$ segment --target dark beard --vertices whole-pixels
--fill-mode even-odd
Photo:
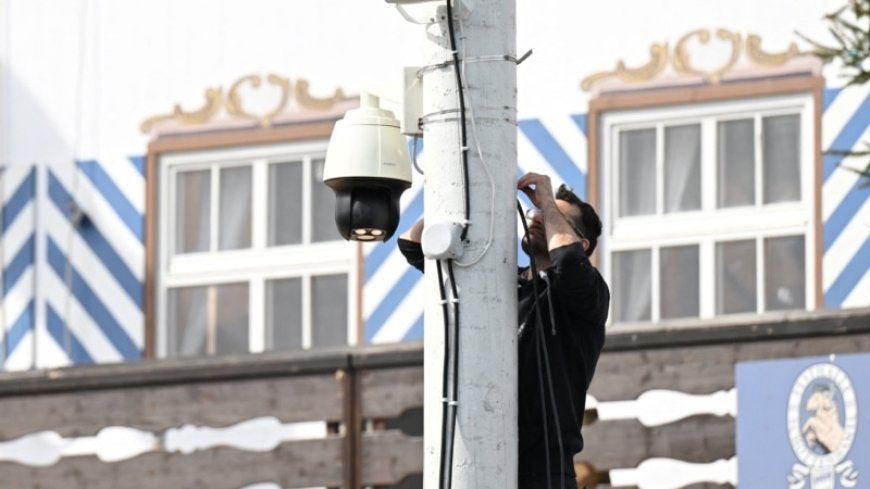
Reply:
[[[532,240],[530,245],[528,236],[524,236],[521,241],[521,247],[524,252],[528,255],[532,257],[548,254],[548,249],[546,244],[538,240]]]

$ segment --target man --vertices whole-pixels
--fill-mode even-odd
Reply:
[[[603,343],[610,296],[608,287],[588,258],[594,251],[601,232],[601,223],[594,209],[562,185],[554,197],[549,177],[529,172],[518,180],[517,187],[527,195],[538,211],[529,224],[528,235],[523,240],[523,248],[532,256],[540,277],[533,277],[531,267],[520,270],[518,279],[519,417],[519,489],[576,488],[572,456],[584,447],[580,431],[585,409],[586,391],[592,379]],[[399,238],[399,246],[409,263],[422,270],[424,261],[420,243],[423,225],[421,220]]]

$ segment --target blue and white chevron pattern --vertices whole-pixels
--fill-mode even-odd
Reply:
[[[144,163],[142,157],[100,161],[78,161],[75,166],[47,165],[13,167],[4,177],[7,198],[3,208],[3,244],[6,261],[4,270],[5,360],[2,364],[5,369],[16,370],[72,364],[126,361],[141,358],[144,334],[143,295],[144,265]],[[73,215],[81,215],[76,226],[71,225]]]
[[[825,155],[822,172],[823,183],[822,192],[823,246],[823,275],[824,307],[829,308],[870,306],[870,184],[856,173],[841,167],[842,157]],[[827,150],[853,150],[864,149],[862,141],[870,141],[870,83],[862,86],[843,89],[827,89],[825,94],[822,130],[823,148]],[[862,169],[867,160],[865,156],[860,162]]]
[[[46,359],[40,358],[38,364],[59,362],[90,363],[126,361],[141,358],[144,338],[143,286],[144,278],[144,167],[142,158],[121,158],[114,161],[78,161],[74,170],[52,167],[46,169],[47,201],[44,217],[45,263],[44,284],[45,325],[41,325],[52,340],[39,343],[48,350],[54,350]],[[80,209],[82,217],[72,226],[75,208]]]
[[[6,167],[3,177],[2,236],[3,284],[2,323],[5,328],[0,343],[0,365],[1,369],[20,370],[29,369],[34,363],[35,287],[35,207],[36,173],[33,167],[28,165]]]
[[[870,185],[863,185],[857,173],[839,167],[842,157],[824,156],[822,193],[824,230],[823,281],[826,308],[859,307],[870,305]],[[398,251],[394,239],[366,249],[364,304],[365,341],[376,343],[422,339],[423,309],[422,283],[419,272],[408,267]],[[583,197],[586,189],[586,116],[580,114],[519,121],[518,148],[519,172],[534,171],[549,174],[570,185]],[[862,141],[870,141],[870,84],[863,87],[826,90],[824,99],[823,132],[823,149],[859,149]],[[404,231],[423,215],[422,188],[416,184],[408,193],[399,232]],[[523,253],[517,253],[521,262],[526,259]]]

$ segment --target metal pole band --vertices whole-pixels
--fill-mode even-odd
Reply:
[[[460,62],[465,63],[492,62],[497,61],[509,61],[514,63],[518,63],[517,57],[507,54],[502,55],[489,55],[470,57],[461,59]],[[453,66],[455,62],[451,59],[440,63],[424,66],[417,71],[417,77],[422,79],[422,75],[429,71],[433,71]]]
[[[458,107],[424,114],[420,119],[421,126],[436,123],[455,122],[460,120]],[[517,113],[514,107],[503,106],[483,106],[474,108],[476,112],[480,109],[485,111],[500,112],[504,111],[513,114]],[[479,115],[475,115],[474,120],[490,120],[505,121],[511,123],[516,124],[516,119],[508,116]],[[458,114],[454,117],[442,117],[450,114]]]

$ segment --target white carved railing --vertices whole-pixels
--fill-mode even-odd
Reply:
[[[737,457],[726,460],[720,460],[710,463],[701,463],[695,464],[673,459],[659,458],[647,459],[636,468],[624,469],[613,469],[609,471],[611,487],[637,487],[641,489],[678,489],[693,484],[708,482],[718,484],[726,484],[737,485]]]
[[[696,415],[709,414],[720,416],[737,416],[737,397],[736,388],[725,391],[720,391],[707,395],[695,395],[669,390],[652,390],[644,392],[636,400],[601,402],[587,395],[587,409],[596,408],[599,420],[604,421],[628,419],[636,419],[642,424],[647,427],[664,425]]]
[[[599,421],[629,420],[634,419],[644,426],[649,427],[661,426],[699,415],[737,416],[737,390],[733,388],[704,395],[696,395],[670,390],[650,390],[641,394],[634,400],[601,402],[591,396],[587,396],[586,409],[595,410]],[[726,460],[720,460],[710,463],[691,463],[680,460],[665,458],[651,458],[642,462],[635,468],[610,469],[609,474],[611,487],[637,487],[641,489],[679,489],[692,484],[703,483],[729,484],[737,486],[737,457]]]
[[[17,439],[0,443],[0,461],[9,461],[32,466],[49,466],[55,464],[63,457],[93,455],[105,462],[118,462],[152,451],[178,452],[187,454],[200,450],[206,450],[220,446],[235,448],[241,450],[266,452],[275,449],[280,444],[287,441],[325,437],[326,433],[325,424],[321,422],[295,423],[284,424],[274,417],[259,417],[224,428],[199,427],[190,425],[168,429],[161,435],[127,427],[112,426],[103,428],[94,436],[71,438],[65,438],[53,431],[44,431],[23,436]]]

